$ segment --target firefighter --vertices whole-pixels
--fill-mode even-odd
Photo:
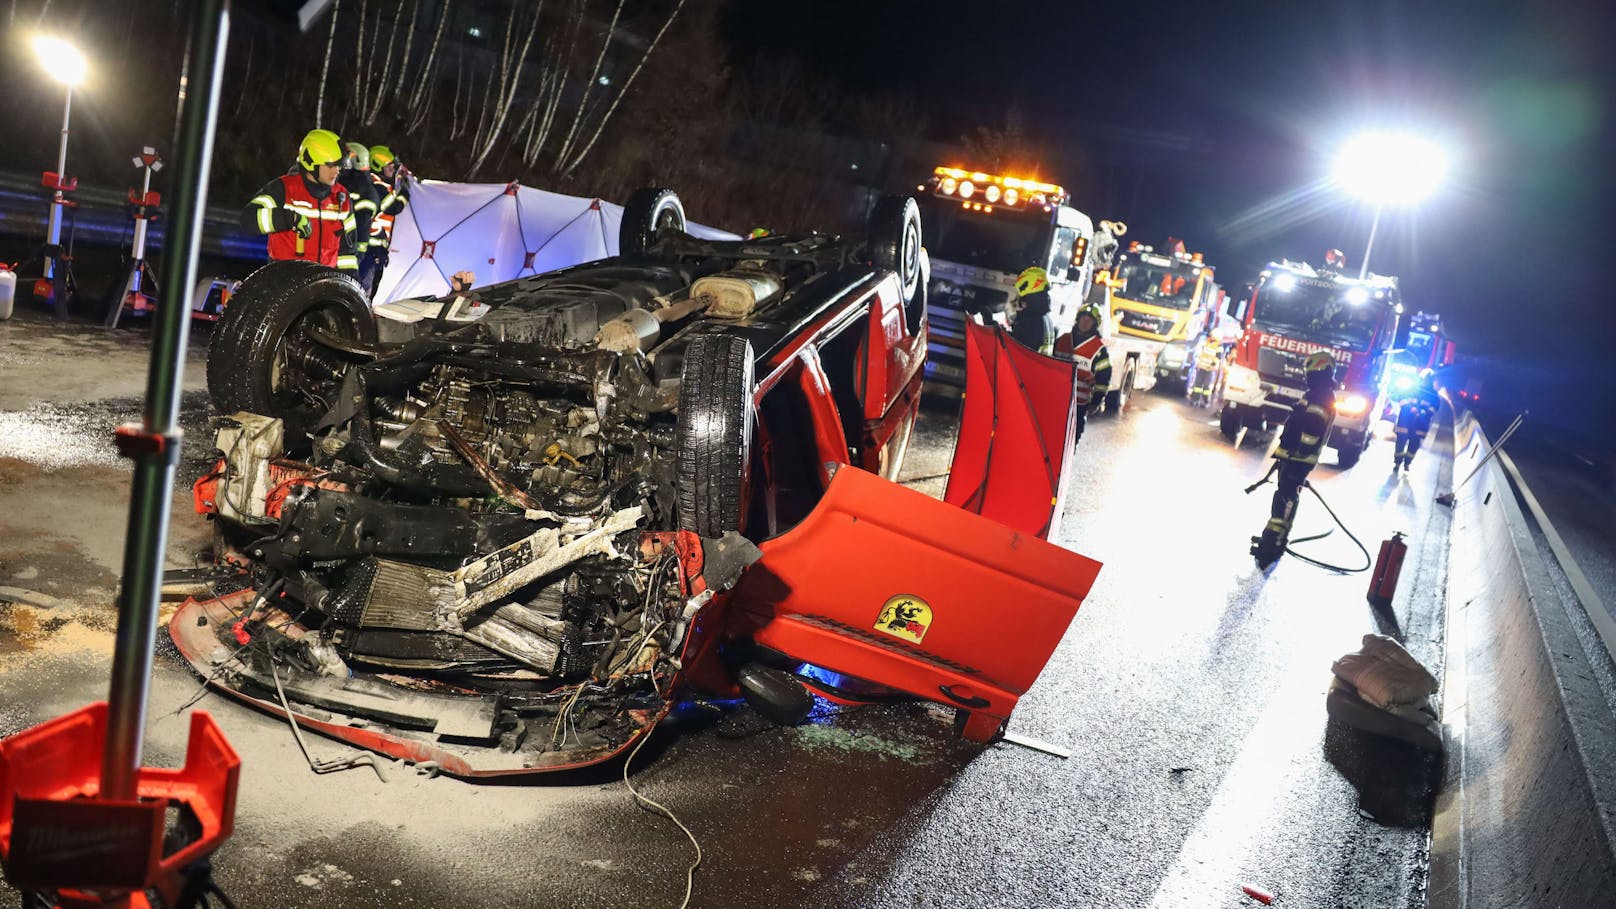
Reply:
[[[1416,392],[1400,403],[1395,426],[1396,446],[1393,471],[1407,470],[1427,434],[1438,405],[1434,390],[1434,377],[1428,368],[1421,373],[1419,387]]]
[[[344,155],[340,139],[330,131],[318,129],[308,132],[299,146],[296,171],[270,181],[250,200],[241,217],[242,225],[268,236],[267,247],[271,261],[295,259],[310,261],[351,273],[359,269],[355,241],[355,221],[346,191],[336,183]]]
[[[1327,440],[1336,415],[1335,405],[1334,356],[1327,351],[1317,351],[1309,356],[1305,363],[1307,389],[1304,400],[1298,403],[1286,423],[1273,456],[1276,462],[1270,473],[1277,472],[1276,489],[1272,501],[1270,519],[1261,535],[1253,539],[1252,553],[1260,564],[1266,566],[1278,559],[1285,549],[1301,491]]]
[[[1055,340],[1055,333],[1051,315],[1050,282],[1046,269],[1036,266],[1025,269],[1016,280],[1015,285],[1019,306],[1011,324],[1010,332],[1012,337],[1025,346],[1041,353],[1049,353]]]
[[[1074,398],[1077,405],[1077,415],[1073,443],[1077,444],[1085,428],[1087,415],[1099,409],[1111,382],[1112,370],[1107,349],[1099,333],[1100,317],[1098,310],[1086,306],[1078,311],[1072,331],[1060,337],[1054,344],[1054,355],[1075,361]]]
[[[367,252],[361,267],[360,280],[368,295],[373,296],[381,272],[388,263],[392,227],[395,219],[409,203],[409,173],[390,148],[384,144],[370,147],[371,178],[379,198],[377,211],[371,222]]]
[[[355,220],[355,244],[358,257],[362,263],[369,245],[371,223],[378,209],[380,199],[370,173],[370,153],[368,147],[358,142],[347,142],[346,146],[347,154],[344,159],[344,167],[337,180],[348,193]]]

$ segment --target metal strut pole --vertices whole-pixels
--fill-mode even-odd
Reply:
[[[1368,274],[1369,263],[1375,240],[1379,221],[1381,217],[1383,206],[1377,203],[1374,212],[1365,251],[1360,270],[1359,280],[1364,280]]]
[[[60,136],[57,175],[58,185],[66,179],[65,165],[69,131],[72,91],[72,85],[66,85],[62,127]],[[59,245],[64,195],[60,189],[54,189],[48,220],[46,244],[49,248]],[[47,279],[53,278],[56,266],[55,255],[46,255],[43,276]]]
[[[189,322],[186,306],[157,307],[143,421],[118,428],[118,449],[135,462],[111,682],[101,793],[107,799],[133,799],[142,756],[144,729],[171,494],[181,438],[177,417]],[[161,275],[165,287],[194,287],[229,22],[229,0],[193,0],[185,69],[181,81],[180,129],[175,147],[176,174],[173,213]]]

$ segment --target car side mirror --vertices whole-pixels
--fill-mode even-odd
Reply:
[[[1405,320],[1400,318],[1397,325],[1393,338],[1392,349],[1397,350],[1402,350],[1407,349],[1411,329],[1411,325]]]

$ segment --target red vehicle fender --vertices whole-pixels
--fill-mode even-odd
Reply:
[[[762,559],[747,569],[729,602],[729,631],[805,662],[967,711],[966,737],[985,741],[995,735],[1053,653],[1098,574],[1101,563],[852,467],[838,469],[822,501],[799,526],[761,545]]]

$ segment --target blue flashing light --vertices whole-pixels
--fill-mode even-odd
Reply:
[[[798,674],[804,677],[818,682],[830,688],[842,688],[845,684],[846,676],[840,673],[804,662],[797,670]]]

